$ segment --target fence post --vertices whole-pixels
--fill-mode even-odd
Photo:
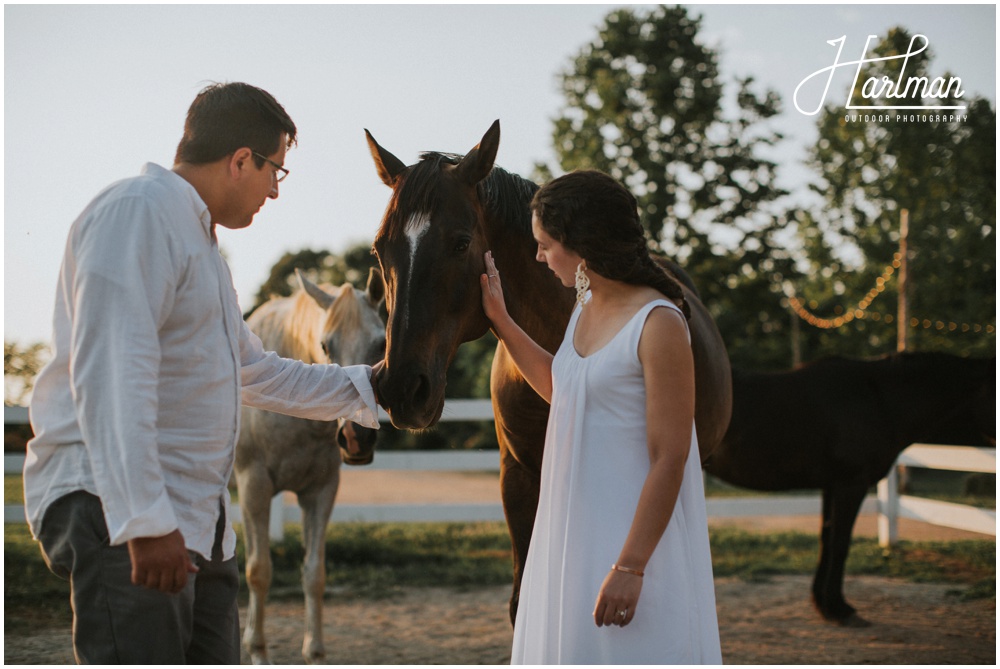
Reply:
[[[284,537],[284,491],[278,493],[271,499],[269,525],[269,536],[272,541],[281,541]]]
[[[879,512],[877,520],[879,545],[884,548],[889,548],[897,543],[898,535],[898,528],[897,524],[899,509],[898,480],[898,464],[894,462],[886,477],[878,482],[877,487],[878,508]]]
[[[908,258],[909,254],[908,242],[909,212],[906,208],[900,210],[900,229],[898,285],[897,332],[897,351],[902,352],[908,350],[909,336],[909,295],[912,279],[909,273]]]

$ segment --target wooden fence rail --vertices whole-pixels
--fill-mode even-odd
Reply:
[[[897,518],[910,518],[933,524],[996,536],[996,511],[898,494],[898,466],[909,466],[951,470],[996,473],[996,449],[916,444],[903,451],[887,478],[878,484],[878,494],[866,498],[861,513],[878,512],[879,543],[887,547],[895,542]],[[505,519],[499,503],[481,504],[358,505],[336,504],[332,516],[332,521],[390,522],[491,521]],[[495,451],[442,451],[380,451],[368,470],[437,471],[499,471],[499,457]],[[708,497],[707,510],[710,517],[818,515],[821,509],[820,495],[778,495],[746,497]],[[447,400],[441,421],[494,420],[490,400],[458,400]],[[273,499],[270,532],[276,538],[283,536],[284,523],[301,522],[301,510],[280,494]],[[5,407],[5,425],[27,424],[28,415],[26,407]],[[23,468],[24,454],[5,454],[4,467],[5,474],[20,473]],[[23,506],[4,506],[4,523],[24,523],[25,519]],[[240,521],[238,505],[233,506],[233,520]],[[389,417],[382,412],[379,417],[385,422]]]

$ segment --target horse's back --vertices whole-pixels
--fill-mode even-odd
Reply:
[[[706,471],[732,484],[759,490],[778,490],[820,487],[833,468],[830,457],[845,425],[840,418],[857,413],[853,403],[863,406],[867,403],[862,393],[844,393],[836,390],[834,381],[822,374],[804,374],[800,371],[754,372],[732,369],[733,403],[731,421],[719,446],[706,464]]]
[[[982,435],[984,430],[995,432],[995,371],[992,362],[970,360],[944,354],[910,354],[864,359],[828,356],[790,370],[775,372],[753,372],[733,370],[733,415],[722,444],[706,466],[708,472],[736,485],[766,490],[824,487],[832,481],[853,477],[872,483],[882,478],[901,450],[914,442],[984,445],[991,439]]]
[[[733,406],[732,375],[727,350],[715,322],[696,294],[682,282],[682,286],[691,311],[689,326],[691,334],[696,386],[695,420],[701,458],[704,464],[721,442],[730,423]]]

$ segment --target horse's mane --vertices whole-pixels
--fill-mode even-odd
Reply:
[[[489,175],[479,185],[479,194],[484,204],[507,226],[515,226],[519,231],[531,236],[531,214],[528,206],[539,186],[532,181],[506,171],[502,168],[494,166]]]
[[[307,292],[300,289],[288,297],[274,297],[255,311],[250,318],[252,328],[267,349],[276,351],[279,355],[309,362],[326,362],[320,342],[321,333],[343,328],[358,328],[361,322],[361,307],[356,292],[350,284],[345,284],[338,289],[327,285],[321,286],[325,291],[338,297],[331,308],[325,313]]]
[[[334,289],[334,293],[339,291],[338,299],[326,313],[326,318],[321,332],[332,332],[341,330],[352,331],[358,330],[362,326],[361,304],[358,298],[358,291],[349,283],[345,283],[338,289]],[[329,288],[324,289],[331,293]]]
[[[435,209],[437,194],[437,185],[444,167],[457,165],[464,156],[457,154],[434,152],[423,152],[419,161],[405,172],[400,186],[395,188],[388,205],[379,236],[391,239],[404,233],[403,227],[407,222],[399,219],[398,212],[429,212]],[[539,185],[494,165],[489,175],[478,184],[477,189],[482,203],[494,217],[526,234],[531,234],[531,220],[528,205]]]

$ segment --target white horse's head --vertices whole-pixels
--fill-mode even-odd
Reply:
[[[372,365],[383,359],[386,345],[385,326],[380,315],[380,309],[385,297],[382,276],[377,269],[371,269],[364,293],[348,282],[335,289],[322,288],[309,280],[300,270],[295,271],[304,292],[323,310],[325,315],[311,339],[321,350],[312,352],[314,360],[333,363],[343,366],[362,364]],[[368,464],[372,461],[377,432],[342,419],[337,435],[345,463],[355,465]]]

